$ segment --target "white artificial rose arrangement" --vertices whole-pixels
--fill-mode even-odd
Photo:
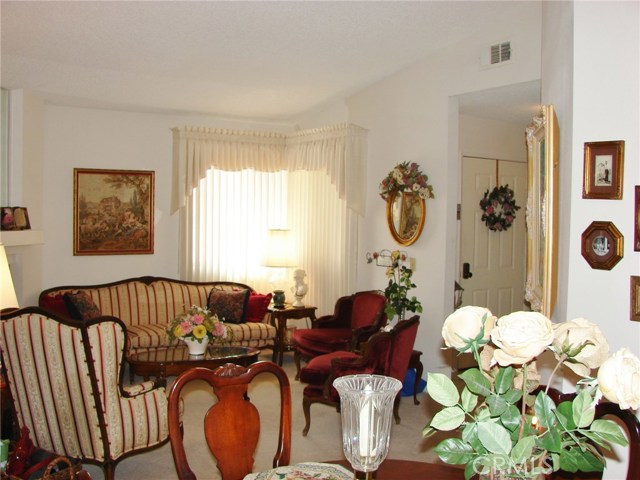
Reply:
[[[560,469],[571,472],[604,470],[605,459],[596,447],[608,448],[610,443],[626,445],[627,440],[618,424],[611,420],[595,419],[595,407],[603,396],[623,409],[640,407],[640,360],[625,348],[610,356],[608,343],[597,325],[581,317],[555,325],[542,314],[535,312],[515,312],[498,319],[485,307],[466,306],[457,310],[444,321],[442,332],[445,345],[460,352],[472,352],[478,368],[469,368],[457,376],[465,383],[461,393],[447,375],[428,373],[427,391],[433,400],[444,407],[431,420],[422,432],[425,437],[437,431],[459,431],[459,438],[447,438],[434,449],[443,462],[465,465],[465,480],[476,474],[488,474],[492,479],[498,471],[511,479],[531,479]],[[558,361],[547,383],[563,364],[582,377],[577,383],[575,397],[556,405],[548,394],[549,386],[542,388],[536,366],[537,356],[550,350]],[[591,375],[592,370],[600,368],[596,378]]]

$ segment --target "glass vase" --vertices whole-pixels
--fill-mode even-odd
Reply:
[[[394,400],[402,387],[402,383],[394,378],[378,375],[348,375],[334,380],[333,384],[340,396],[340,400],[343,446],[345,456],[355,471],[367,472],[367,478],[372,478],[369,472],[375,472],[388,453]]]

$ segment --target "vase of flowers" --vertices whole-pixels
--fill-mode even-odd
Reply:
[[[207,309],[194,305],[184,313],[173,320],[167,327],[167,333],[170,341],[178,339],[183,341],[187,345],[190,355],[203,355],[206,351],[209,342],[213,342],[222,343],[231,341],[231,331],[218,319],[217,315],[213,314]]]
[[[388,319],[390,320],[397,316],[399,320],[404,320],[407,311],[422,313],[422,306],[419,300],[414,296],[409,296],[409,291],[417,286],[412,281],[413,270],[406,265],[408,259],[406,253],[396,250],[391,252],[391,262],[386,270],[386,274],[389,280],[384,292],[387,302],[385,308],[385,313]]]
[[[476,474],[489,479],[535,479],[560,469],[571,472],[604,470],[605,459],[596,447],[608,448],[610,443],[626,445],[627,440],[618,424],[611,420],[595,419],[595,407],[602,397],[617,404],[623,409],[640,407],[640,360],[625,348],[610,356],[608,344],[597,325],[581,318],[555,324],[542,314],[535,312],[516,312],[497,319],[487,308],[468,306],[457,310],[445,320],[442,330],[445,345],[458,351],[473,353],[477,366],[458,375],[464,384],[461,394],[448,376],[438,373],[428,374],[427,390],[432,399],[444,407],[431,420],[422,432],[425,437],[436,431],[458,431],[459,436],[441,441],[434,450],[445,463],[466,464],[465,480]],[[576,395],[569,400],[556,405],[548,394],[552,378],[563,364],[581,377],[576,386]],[[551,351],[558,362],[544,388],[540,387],[540,376],[536,369],[536,358],[545,351]],[[593,369],[599,369],[596,377],[591,375]]]

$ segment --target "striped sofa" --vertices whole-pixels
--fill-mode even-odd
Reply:
[[[253,292],[252,288],[245,284],[219,281],[209,282],[191,282],[159,277],[146,276],[126,279],[111,283],[96,285],[52,287],[41,292],[39,298],[39,306],[60,315],[71,316],[63,299],[65,293],[84,292],[90,296],[102,315],[118,317],[126,326],[128,339],[127,354],[138,353],[177,344],[178,341],[169,342],[166,331],[168,323],[193,305],[206,307],[211,290],[235,291],[247,289]],[[272,347],[276,338],[276,328],[270,324],[268,312],[262,321],[236,324],[227,323],[233,333],[233,345],[261,348],[266,346]]]
[[[30,437],[35,446],[58,455],[66,456],[101,465],[107,480],[114,479],[116,464],[124,457],[160,446],[168,441],[167,397],[163,383],[146,382],[129,386],[123,384],[121,372],[126,335],[124,324],[114,317],[100,317],[84,322],[57,318],[38,307],[29,307],[0,316],[0,346],[3,371],[7,379],[18,426],[28,428]]]

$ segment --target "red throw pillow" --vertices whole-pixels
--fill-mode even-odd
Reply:
[[[40,307],[53,313],[59,315],[66,317],[70,317],[71,316],[67,307],[66,303],[64,299],[64,294],[59,294],[55,295],[47,295],[43,296],[40,300]]]
[[[71,315],[71,317],[77,320],[85,321],[100,316],[101,312],[90,296],[86,292],[81,291],[74,293],[66,293],[64,296],[65,303]]]
[[[261,294],[252,292],[250,294],[247,306],[245,318],[247,322],[259,322],[263,321],[268,309],[272,297],[272,293],[266,294]]]

